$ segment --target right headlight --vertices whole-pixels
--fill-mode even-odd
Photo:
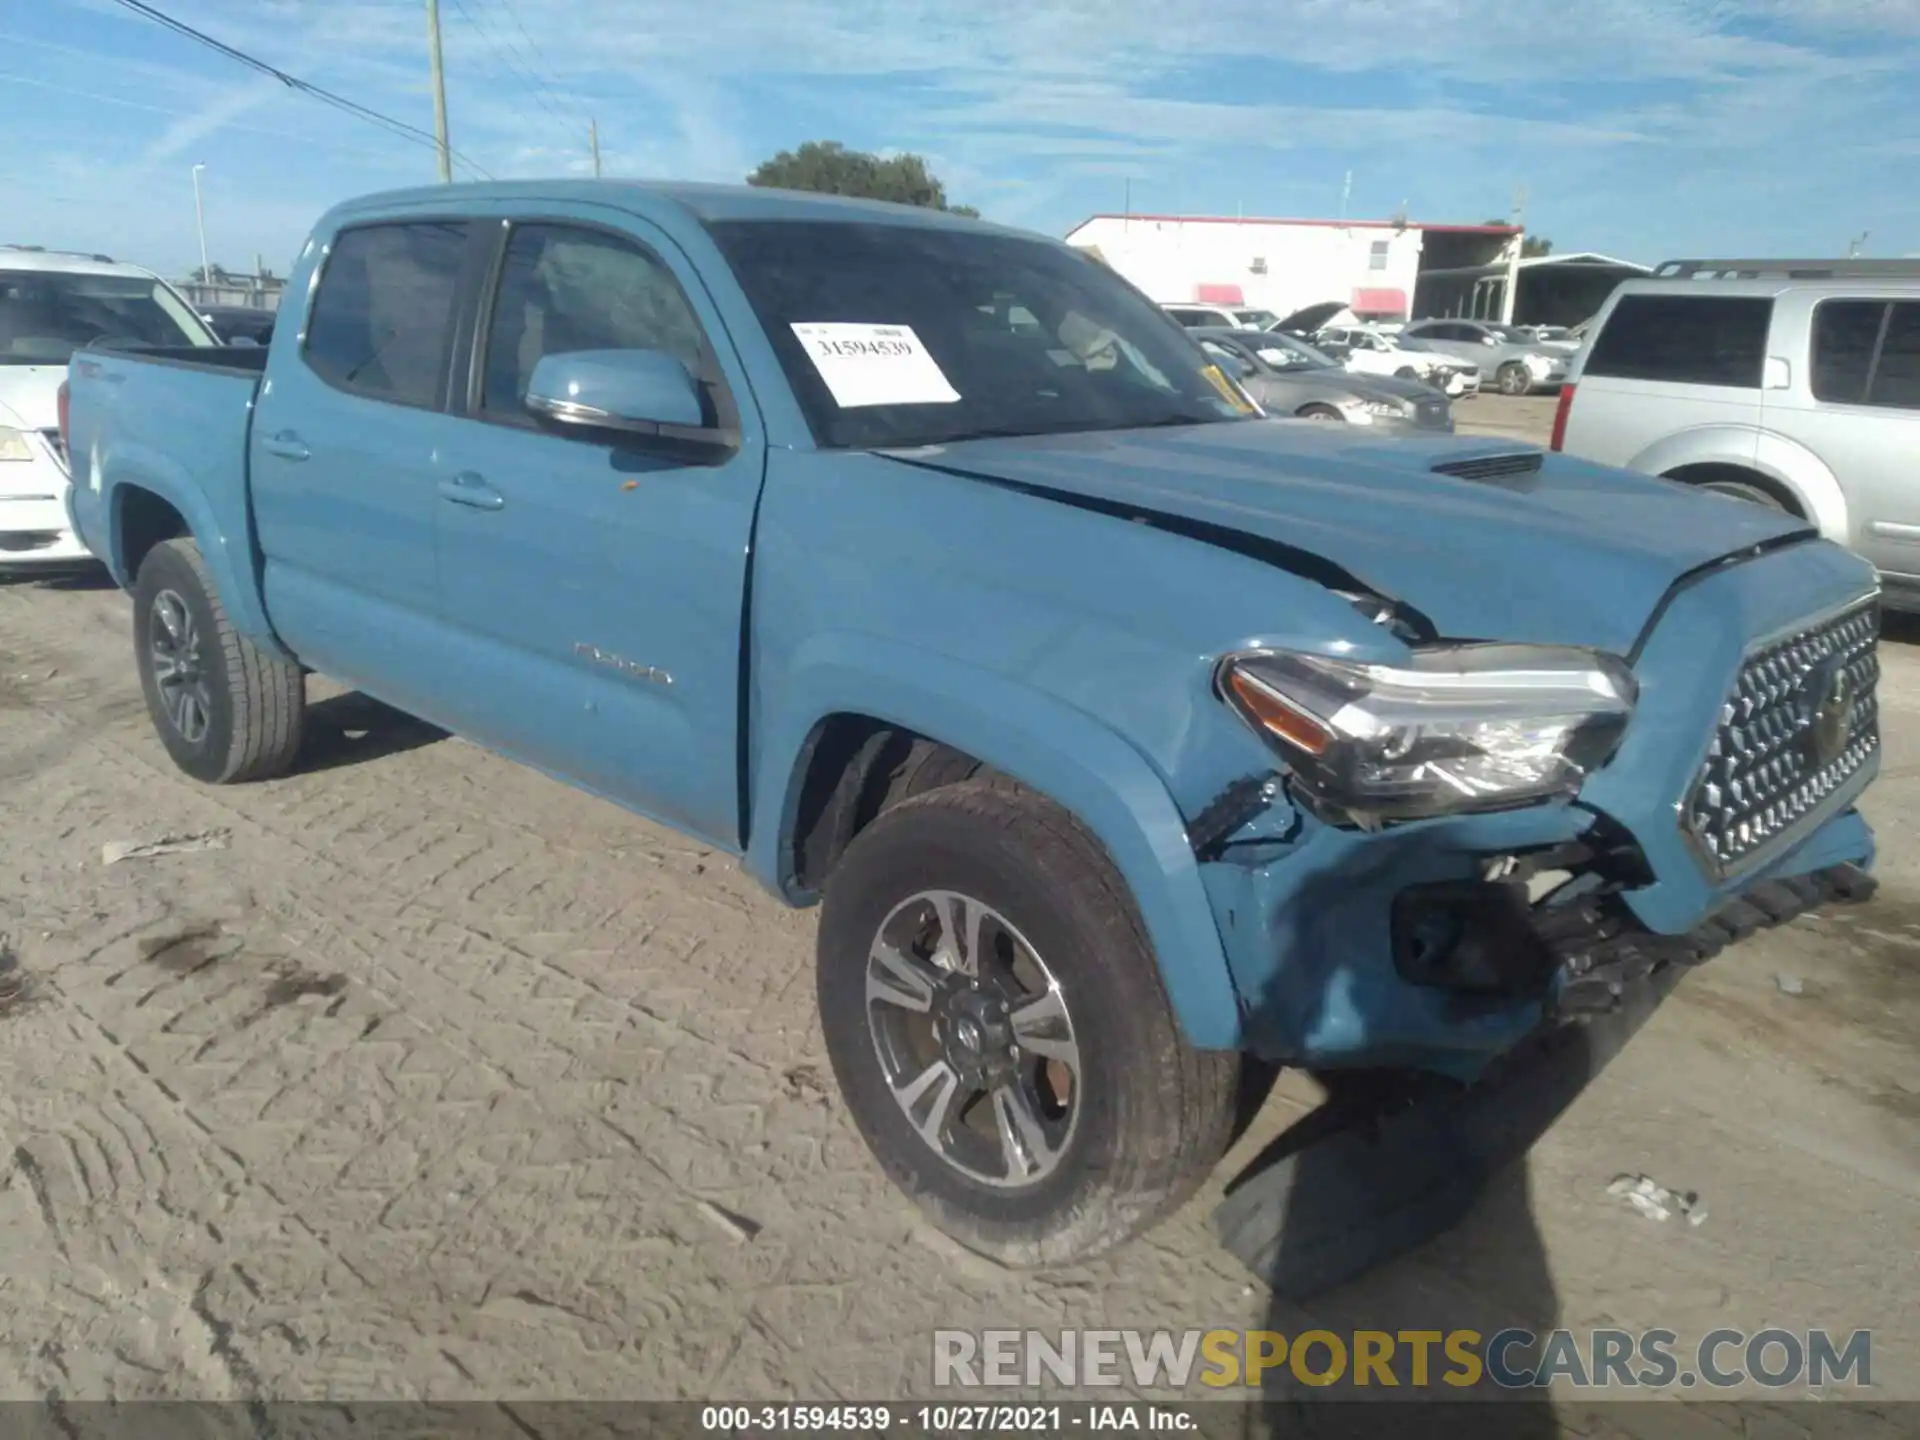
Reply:
[[[0,426],[0,462],[9,461],[31,461],[36,457],[23,432],[9,427]]]
[[[1333,819],[1371,829],[1387,822],[1506,808],[1572,797],[1586,775],[1606,761],[1616,749],[1637,697],[1636,682],[1625,664],[1595,652],[1572,648],[1488,644],[1419,648],[1401,665],[1369,664],[1298,652],[1248,651],[1224,657],[1217,674],[1218,691],[1231,707],[1281,754],[1305,798]]]

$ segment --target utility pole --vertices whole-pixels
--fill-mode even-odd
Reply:
[[[1525,235],[1525,213],[1528,195],[1526,185],[1520,185],[1516,191],[1511,215],[1518,232],[1509,238],[1509,251],[1502,297],[1500,320],[1502,324],[1512,324],[1515,316],[1520,272],[1519,264],[1524,249]]]
[[[451,182],[450,148],[449,143],[438,0],[426,0],[430,47],[430,64],[434,106],[435,130],[439,180],[443,183]]]
[[[590,137],[593,165],[593,171],[595,178],[601,178],[602,170],[600,149],[597,134],[597,120],[590,116]]]
[[[205,168],[204,163],[195,163],[192,168],[192,174],[196,211],[196,220],[202,265],[200,278],[203,285],[211,285],[211,278],[204,222],[204,214],[200,182],[200,172]]]

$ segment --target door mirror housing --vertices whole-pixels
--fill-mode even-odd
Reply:
[[[567,352],[546,355],[536,363],[525,397],[526,409],[542,419],[563,425],[653,435],[665,432],[702,430],[707,425],[698,385],[681,360],[660,350],[625,349]]]

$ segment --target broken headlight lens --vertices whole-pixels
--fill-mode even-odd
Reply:
[[[1371,664],[1295,652],[1250,652],[1227,656],[1219,670],[1219,692],[1243,718],[1282,753],[1306,799],[1365,829],[1392,821],[1498,809],[1572,796],[1586,775],[1609,759],[1618,744],[1638,693],[1631,671],[1616,660],[1583,649],[1504,645],[1468,645],[1416,648],[1404,665]]]

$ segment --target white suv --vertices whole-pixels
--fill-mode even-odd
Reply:
[[[211,346],[218,343],[184,297],[153,272],[103,257],[0,244],[0,574],[66,569],[88,564],[93,558],[73,533],[66,509],[69,466],[60,437],[58,397],[72,351],[80,345],[102,343],[147,350]]]
[[[1669,261],[1648,278],[1623,282],[1603,306],[1561,396],[1551,444],[1567,453],[1670,478],[1795,513],[1872,561],[1881,570],[1888,607],[1920,610],[1920,317],[1920,261],[1734,261]]]

